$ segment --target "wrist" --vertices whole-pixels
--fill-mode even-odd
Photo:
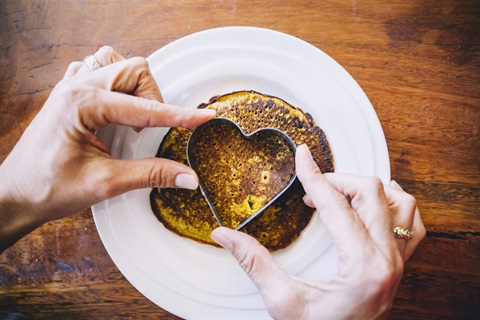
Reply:
[[[43,223],[35,219],[35,215],[33,213],[34,208],[25,197],[21,196],[14,184],[11,178],[5,171],[3,164],[0,168],[0,249],[0,253],[12,245],[17,241],[35,229]]]

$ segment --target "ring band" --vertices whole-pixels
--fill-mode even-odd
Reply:
[[[405,229],[401,227],[395,227],[393,230],[394,236],[397,238],[399,238],[407,240],[411,240],[413,236],[413,230],[409,229]]]
[[[93,55],[88,55],[90,56],[86,56],[83,61],[84,63],[90,71],[94,71],[99,69],[103,66],[101,66]]]

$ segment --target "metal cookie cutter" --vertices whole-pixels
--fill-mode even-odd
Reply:
[[[205,123],[194,129],[189,138],[187,143],[187,147],[186,151],[188,164],[194,171],[198,172],[196,165],[192,160],[192,153],[199,138],[207,128],[221,124],[227,124],[237,129],[242,134],[244,138],[248,140],[260,132],[267,131],[281,139],[291,148],[294,155],[296,150],[296,146],[292,139],[286,134],[280,130],[273,128],[261,128],[249,134],[245,134],[245,133],[236,122],[227,118],[217,117]],[[261,208],[243,221],[234,230],[239,230],[261,213],[283,194],[293,183],[297,177],[295,170],[287,185]],[[199,188],[202,194],[220,226],[223,226],[222,220],[217,210],[211,201],[203,183],[200,178]]]

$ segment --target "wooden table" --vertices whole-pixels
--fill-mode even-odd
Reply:
[[[317,46],[345,67],[358,82],[372,102],[383,126],[390,153],[392,177],[417,198],[429,234],[407,265],[391,314],[391,319],[480,318],[480,202],[479,171],[480,83],[480,4],[477,0],[455,1],[341,1],[235,0],[213,1],[186,0],[146,1],[7,1],[0,1],[0,162],[4,159],[71,62],[94,52],[102,45],[109,44],[125,56],[146,56],[172,41],[197,31],[221,26],[246,25],[270,28],[296,36]],[[175,318],[141,295],[120,273],[105,250],[97,233],[90,210],[66,219],[49,223],[24,238],[0,256],[0,317],[12,312],[20,312],[38,319],[142,318]]]

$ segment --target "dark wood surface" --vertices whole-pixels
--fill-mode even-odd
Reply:
[[[248,25],[269,28],[291,34],[309,42],[326,52],[349,71],[369,97],[382,123],[390,153],[392,177],[417,198],[428,235],[407,265],[391,314],[392,319],[480,319],[480,199],[480,96],[480,5],[478,1],[403,0],[393,1],[288,1],[282,0],[260,1],[199,1],[195,0],[137,1],[2,1],[0,8],[0,162],[4,159],[71,62],[94,52],[102,45],[110,45],[125,56],[146,56],[172,41],[194,32],[219,26]],[[141,295],[120,273],[105,250],[97,233],[90,210],[69,218],[44,225],[0,255],[0,317],[12,312],[20,312],[38,319],[141,318],[175,318]]]

